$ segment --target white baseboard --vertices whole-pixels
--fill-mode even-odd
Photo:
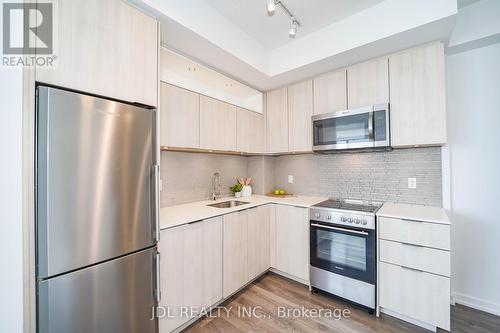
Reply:
[[[269,271],[277,274],[295,281],[305,285],[309,286],[309,281],[305,280],[302,279],[290,274],[286,273],[275,268],[271,267],[269,270]]]
[[[410,323],[414,325],[419,326],[423,328],[433,332],[437,332],[437,330],[436,326],[426,323],[416,319],[411,318],[393,311],[380,307],[380,312],[385,314],[399,319]]]
[[[500,316],[500,304],[489,301],[464,294],[456,292],[452,292],[452,298],[455,303],[463,305],[482,311],[499,316]]]

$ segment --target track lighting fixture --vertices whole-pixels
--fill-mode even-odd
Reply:
[[[273,16],[275,11],[276,6],[278,6],[289,16],[291,21],[290,20],[289,37],[291,38],[295,38],[297,31],[298,27],[302,27],[301,26],[300,22],[296,19],[292,12],[286,7],[282,0],[266,0],[267,4],[267,10],[268,16]]]

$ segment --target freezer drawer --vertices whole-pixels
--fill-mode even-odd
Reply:
[[[117,333],[152,333],[157,332],[157,320],[150,320],[153,307],[156,305],[154,296],[156,283],[155,264],[156,247],[80,270],[39,282],[38,307],[38,333]]]
[[[154,245],[154,212],[155,206],[154,165],[155,110],[55,88],[39,86],[37,90],[37,189],[36,193],[37,217],[38,275],[42,278],[56,275],[107,260]]]

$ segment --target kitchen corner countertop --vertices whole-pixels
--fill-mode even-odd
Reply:
[[[444,208],[439,207],[419,205],[407,204],[400,204],[396,203],[386,202],[382,206],[377,213],[377,216],[393,218],[408,219],[428,222],[446,224],[450,224],[450,221],[448,217]]]
[[[223,198],[216,200],[207,200],[165,207],[160,208],[160,229],[165,229],[185,224],[227,214],[229,213],[256,207],[261,205],[273,203],[308,208],[313,205],[328,199],[325,197],[297,196],[280,198],[261,195],[253,195],[249,197],[240,198],[230,197]],[[236,200],[248,202],[250,203],[230,208],[219,208],[207,206],[209,204],[220,202],[229,201],[230,200]]]

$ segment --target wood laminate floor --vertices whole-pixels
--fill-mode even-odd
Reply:
[[[308,287],[273,273],[268,273],[251,284],[223,304],[220,309],[214,309],[209,317],[203,318],[184,331],[189,333],[204,332],[332,332],[353,333],[382,332],[386,333],[397,332],[430,332],[426,330],[383,314],[378,318],[361,309],[339,300],[320,294],[310,293]],[[463,333],[500,333],[500,317],[495,316],[463,306],[458,305],[452,307],[451,313],[452,323],[452,332]],[[305,309],[328,309],[321,314],[309,312],[302,316],[301,307]],[[341,310],[349,310],[349,315],[342,316]]]

